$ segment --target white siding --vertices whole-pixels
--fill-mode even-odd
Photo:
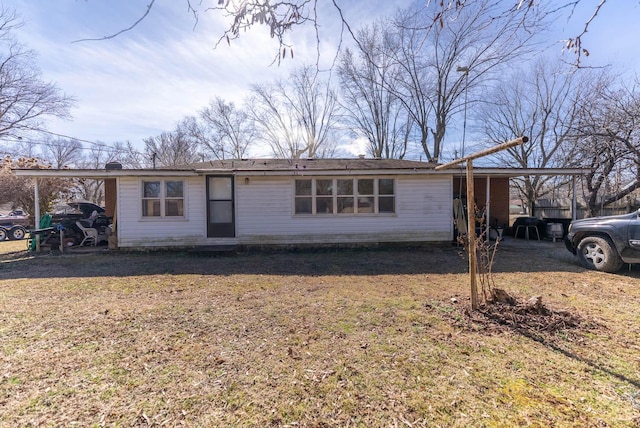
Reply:
[[[247,182],[244,176],[238,175],[235,182],[235,199],[236,238],[215,239],[206,237],[206,194],[205,177],[200,177],[185,179],[185,219],[175,220],[145,219],[141,218],[140,178],[120,178],[118,182],[118,241],[120,247],[158,247],[239,244],[255,245],[272,244],[296,244],[446,241],[452,239],[452,180],[450,175],[429,176],[425,175],[388,177],[396,179],[396,213],[392,215],[368,215],[294,216],[293,210],[294,177],[265,177],[251,176]]]
[[[141,178],[118,178],[117,220],[118,246],[123,247],[162,247],[200,245],[206,243],[206,210],[205,181],[204,177],[197,177],[183,178],[185,182],[185,219],[143,219],[141,213]],[[161,179],[150,177],[143,179],[149,181]],[[182,178],[175,177],[171,180]]]
[[[298,216],[293,215],[293,179],[289,177],[251,177],[247,185],[242,178],[237,181],[237,223],[238,239],[239,243],[254,244],[335,243],[380,242],[439,241],[451,240],[452,235],[452,181],[450,176],[396,176],[396,215],[362,215]]]

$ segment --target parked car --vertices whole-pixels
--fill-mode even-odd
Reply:
[[[7,215],[0,215],[0,225],[15,224],[28,225],[30,219],[24,213],[20,214],[16,214],[15,212],[12,212]]]
[[[0,242],[6,239],[15,240],[24,239],[27,234],[27,230],[31,227],[29,217],[21,210],[10,211],[9,215],[0,215]]]
[[[581,265],[587,268],[605,272],[617,272],[626,263],[640,263],[640,210],[627,214],[574,220],[569,226],[565,242],[567,249],[577,256]]]

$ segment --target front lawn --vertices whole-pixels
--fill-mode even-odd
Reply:
[[[546,307],[580,316],[578,327],[560,325],[549,331],[524,333],[516,327],[469,315],[467,264],[455,247],[318,251],[206,256],[183,253],[106,253],[71,255],[30,254],[22,251],[26,243],[6,241],[0,244],[0,426],[311,426],[315,427],[462,426],[510,427],[515,426],[639,426],[640,417],[640,268],[615,275],[583,270],[560,243],[504,241],[495,264],[497,285],[522,300],[540,294]]]

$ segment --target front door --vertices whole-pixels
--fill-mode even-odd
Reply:
[[[232,176],[207,176],[207,196],[208,200],[207,215],[207,237],[235,237],[234,197],[234,181]]]

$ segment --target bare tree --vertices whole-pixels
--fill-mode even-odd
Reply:
[[[440,6],[433,3],[426,6],[418,6],[399,12],[394,21],[400,45],[395,59],[403,71],[395,86],[398,91],[398,96],[404,103],[420,132],[420,142],[428,161],[438,162],[441,157],[447,126],[454,114],[463,108],[466,92],[488,81],[504,65],[520,57],[531,49],[531,41],[537,29],[543,24],[542,15],[532,6],[524,20],[517,16],[519,10],[505,9],[500,2],[489,0],[480,0],[466,2],[454,17],[444,18],[441,14]],[[429,25],[435,19],[442,21],[436,26]]]
[[[148,156],[148,155],[137,150],[129,140],[125,142],[116,142],[112,145],[114,156],[112,160],[121,163],[124,167],[137,169],[150,167],[152,164],[152,158]]]
[[[199,117],[203,125],[199,127],[197,123],[192,124],[193,133],[197,133],[200,142],[209,149],[217,159],[241,159],[246,157],[249,149],[257,136],[249,112],[238,107],[232,102],[228,102],[218,97],[199,113]]]
[[[67,97],[53,84],[42,80],[40,71],[35,62],[35,56],[32,51],[24,49],[13,37],[12,33],[20,24],[16,17],[15,13],[7,9],[1,8],[0,13],[0,138],[19,137],[35,130],[41,130],[44,125],[44,119],[51,117],[68,117],[72,99]]]
[[[40,148],[40,143],[35,141],[31,138],[19,138],[14,140],[13,144],[7,145],[8,153],[13,159],[17,159],[21,157],[26,158],[36,158],[41,155]]]
[[[53,168],[60,169],[64,167],[77,166],[77,163],[82,157],[83,146],[80,142],[74,139],[58,138],[51,138],[49,135],[45,140],[41,150],[42,156],[45,160],[51,164]]]
[[[338,70],[341,85],[342,107],[345,112],[344,117],[355,135],[367,139],[369,154],[374,157],[395,158],[403,159],[407,151],[411,126],[406,110],[391,87],[397,79],[398,67],[392,60],[391,52],[396,49],[395,39],[385,29],[388,25],[384,22],[379,22],[370,27],[366,27],[359,31],[357,36],[360,50],[355,52],[348,49],[341,55]]]
[[[290,1],[268,0],[247,0],[240,2],[225,0],[218,0],[218,6],[210,8],[220,11],[226,16],[230,18],[229,25],[220,38],[220,41],[230,42],[255,26],[267,26],[271,36],[277,41],[279,46],[276,62],[289,55],[293,57],[292,43],[288,41],[287,35],[299,27],[305,25],[313,25],[318,41],[323,24],[323,15],[318,8],[318,0],[300,0]],[[502,2],[503,11],[510,16],[514,23],[531,23],[530,15],[537,15],[536,8],[539,2],[533,1],[515,0],[487,3],[482,0],[428,0],[419,3],[433,10],[431,19],[423,22],[423,26],[431,28],[444,27],[447,21],[455,20],[459,16],[466,13],[465,9],[473,9],[491,7]],[[578,5],[589,2],[593,3],[591,16],[579,17],[585,21],[584,27],[578,34],[567,36],[565,48],[575,53],[578,64],[582,55],[588,56],[590,52],[582,45],[582,38],[608,0],[567,0],[556,3],[552,13],[562,13],[572,18]],[[342,30],[354,35],[343,12],[342,1],[332,0],[331,4],[338,13]],[[198,11],[189,2],[189,10],[197,16]],[[505,15],[494,15],[496,19]]]
[[[275,156],[281,158],[320,157],[330,157],[335,149],[335,141],[333,134],[337,123],[338,113],[337,98],[329,83],[320,79],[318,74],[310,66],[294,70],[286,82],[281,80],[272,85],[257,85],[253,87],[249,108],[258,134],[269,146]]]
[[[52,167],[38,158],[23,158],[13,159],[7,155],[0,166],[0,203],[11,203],[16,207],[21,207],[31,214],[35,213],[34,179],[27,177],[18,177],[13,173],[12,168],[29,169],[48,169]],[[39,207],[41,213],[49,211],[53,208],[54,201],[65,198],[71,185],[71,180],[67,179],[50,177],[40,177],[38,181]],[[37,224],[37,219],[31,219]]]
[[[187,165],[199,161],[202,157],[198,150],[199,147],[196,141],[188,136],[179,126],[176,130],[169,132],[164,132],[157,136],[144,139],[145,151],[149,159],[151,159],[153,167],[161,166],[168,167],[173,167]]]
[[[516,135],[529,135],[529,143],[512,148],[500,153],[495,156],[500,165],[522,168],[568,167],[576,154],[571,138],[578,113],[579,100],[584,96],[590,86],[588,71],[578,71],[554,58],[542,57],[531,68],[514,70],[505,80],[490,93],[491,104],[485,104],[480,110],[478,119],[484,124],[484,133],[489,142],[496,144],[506,141]],[[547,185],[553,177],[535,175],[513,180],[523,200],[528,204],[529,212],[533,212],[534,202],[555,187]]]
[[[579,108],[580,115],[575,127],[575,142],[576,152],[580,154],[577,160],[580,165],[589,167],[591,171],[584,179],[586,190],[585,198],[587,202],[589,216],[597,215],[600,208],[625,198],[640,187],[640,82],[636,79],[631,86],[621,86],[616,84],[617,79],[610,75],[603,73],[597,83],[591,86],[591,92],[580,99]]]
[[[107,163],[117,160],[120,154],[120,151],[103,144],[95,144],[85,151],[81,159],[76,162],[77,167],[84,169],[103,169]],[[104,204],[104,180],[89,178],[74,178],[71,192],[74,198],[93,202],[99,205]]]
[[[318,24],[314,16],[317,16],[317,0],[281,1],[266,0],[266,1],[254,0],[239,2],[227,0],[218,0],[218,6],[213,8],[222,12],[231,19],[231,23],[221,36],[218,42],[224,41],[228,43],[240,37],[240,34],[256,25],[263,25],[269,27],[270,37],[278,41],[278,49],[274,61],[278,62],[288,54],[293,58],[293,51],[292,44],[286,40],[286,35],[294,28],[312,22],[318,32]]]

